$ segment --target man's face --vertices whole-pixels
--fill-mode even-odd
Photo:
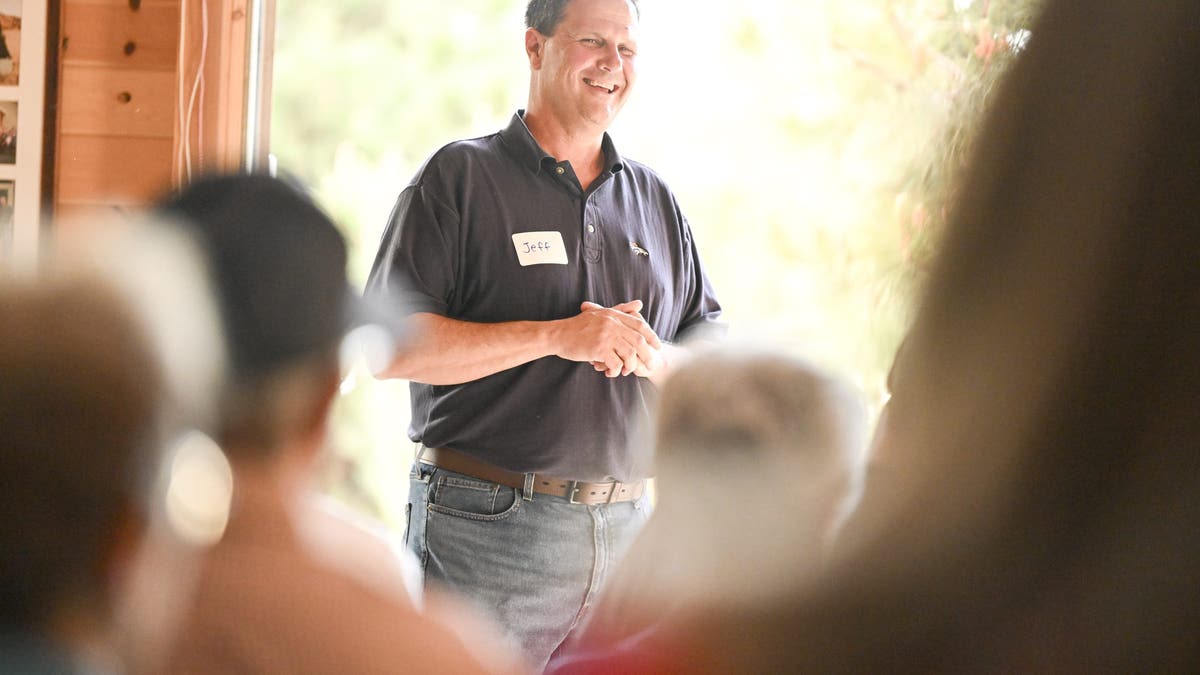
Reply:
[[[627,0],[572,0],[565,10],[563,19],[550,38],[531,29],[527,38],[527,48],[534,41],[540,44],[540,52],[531,55],[531,64],[535,70],[533,95],[565,128],[577,128],[582,125],[602,132],[606,130],[626,101],[636,78],[635,66],[637,21],[635,11]]]

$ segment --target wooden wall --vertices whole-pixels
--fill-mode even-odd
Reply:
[[[54,194],[55,214],[61,216],[96,209],[128,209],[144,205],[172,186],[173,156],[176,128],[178,77],[177,69],[181,20],[179,0],[63,0],[60,19],[58,112]]]
[[[192,176],[209,171],[236,169],[241,161],[248,40],[246,0],[61,0],[53,197],[54,217],[60,221],[95,213],[136,210]]]

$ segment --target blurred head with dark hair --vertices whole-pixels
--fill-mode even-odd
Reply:
[[[339,380],[339,347],[348,330],[369,318],[346,278],[347,247],[336,226],[305,192],[289,183],[266,175],[222,175],[203,178],[163,200],[157,211],[193,235],[211,275],[224,330],[229,360],[228,384],[220,406],[219,441],[231,457],[270,457],[286,442],[319,430]]]
[[[81,277],[28,283],[0,280],[0,551],[0,633],[35,635],[68,653],[89,642],[101,643],[116,605],[111,595],[123,562],[132,555],[142,531],[143,478],[155,459],[161,389],[159,366],[129,307],[100,281]]]
[[[267,175],[230,174],[204,177],[160,201],[155,213],[192,236],[211,277],[230,362],[215,437],[228,460],[227,519],[196,560],[194,583],[188,584],[175,621],[162,632],[164,648],[145,659],[148,672],[400,672],[419,661],[431,672],[489,672],[451,628],[459,612],[432,594],[417,596],[419,571],[380,525],[321,494],[313,485],[325,446],[332,404],[339,388],[342,347],[357,329],[377,331],[389,347],[401,328],[384,310],[370,306],[352,290],[346,276],[347,248],[337,227],[300,186]],[[482,629],[471,636],[488,651],[487,666],[503,672],[513,662]],[[482,623],[464,616],[464,632]]]

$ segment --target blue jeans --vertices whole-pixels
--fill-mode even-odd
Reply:
[[[647,499],[596,506],[570,504],[569,499],[536,493],[527,501],[521,491],[417,462],[411,476],[406,544],[419,560],[428,586],[437,585],[475,602],[509,636],[534,668],[540,670],[574,626],[582,620],[606,579],[650,515]]]

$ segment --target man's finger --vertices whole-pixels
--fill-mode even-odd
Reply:
[[[639,341],[630,343],[634,350],[626,361],[633,361],[641,365],[649,365],[658,361],[659,357],[659,349],[651,345],[648,341],[638,340]]]
[[[605,309],[611,309],[618,312],[626,314],[639,315],[644,305],[641,300],[633,300],[615,305],[611,308],[607,308],[597,303],[589,301],[581,302],[580,311],[593,311]]]
[[[615,350],[611,350],[603,362],[605,369],[605,375],[610,378],[614,378],[620,376],[624,367],[624,362],[620,356]]]
[[[636,299],[613,306],[612,309],[616,311],[628,314],[639,314],[643,308],[644,304],[641,300]]]
[[[581,314],[599,314],[617,322],[627,330],[635,331],[636,335],[626,333],[620,337],[637,349],[641,350],[640,359],[645,363],[649,358],[649,353],[645,351],[645,344],[654,350],[660,349],[662,345],[660,340],[648,323],[639,314],[617,311],[619,307],[633,310],[641,308],[642,304],[640,300],[634,300],[611,308],[607,308],[589,301],[582,302],[580,306]]]
[[[638,314],[631,314],[622,312],[618,312],[615,308],[601,308],[605,311],[611,311],[610,317],[615,319],[622,323],[625,327],[633,330],[640,334],[642,340],[649,344],[653,349],[661,349],[661,341],[646,321]],[[626,338],[632,343],[636,342],[628,337]],[[641,301],[632,301],[639,303]]]
[[[620,373],[622,376],[626,376],[635,370],[638,364],[638,359],[637,346],[628,342],[623,343],[625,344],[614,347],[614,351],[621,360],[622,366]]]
[[[661,349],[662,345],[660,339],[649,325],[639,316],[632,316],[622,313],[621,317],[626,326],[635,330],[641,337],[647,345],[656,350]]]

